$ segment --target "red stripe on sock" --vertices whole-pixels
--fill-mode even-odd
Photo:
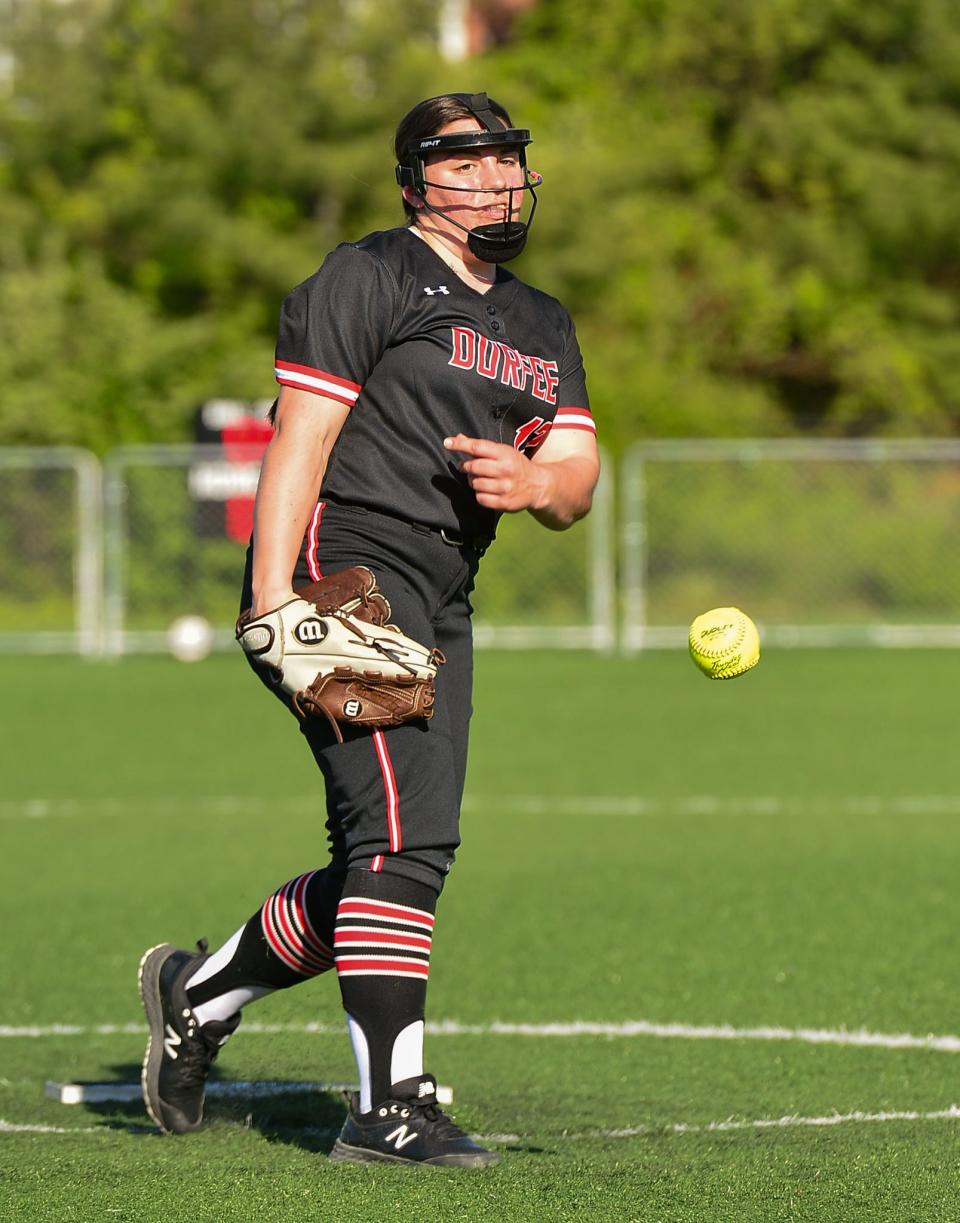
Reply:
[[[275,918],[288,950],[300,961],[299,971],[309,974],[321,971],[330,966],[326,961],[312,954],[298,933],[292,922],[289,896],[290,884],[288,884],[274,897],[276,907]]]
[[[334,938],[334,950],[345,945],[360,946],[376,944],[387,944],[429,954],[432,946],[430,937],[364,928],[337,929]]]
[[[306,945],[322,959],[332,959],[332,950],[317,934],[308,917],[303,901],[306,888],[309,882],[317,872],[310,872],[296,879],[292,899],[292,906],[294,919],[302,934]]]
[[[261,910],[261,926],[265,937],[271,949],[285,965],[303,976],[315,976],[333,967],[333,952],[319,941],[320,947],[313,949],[306,943],[296,927],[293,907],[293,898],[297,885],[309,879],[309,874],[288,882],[267,900]]]
[[[396,923],[420,925],[432,930],[435,923],[435,917],[428,912],[408,907],[354,897],[341,899],[337,913],[337,923],[346,917],[363,918],[378,918]]]
[[[426,979],[429,974],[429,964],[415,960],[383,959],[364,957],[338,957],[336,961],[337,972],[341,975],[353,973],[367,973],[373,975],[403,975],[414,976]]]
[[[294,971],[302,974],[301,966],[288,951],[281,939],[275,925],[274,917],[272,911],[274,898],[272,895],[265,903],[261,910],[261,927],[265,937],[271,949],[284,964]]]

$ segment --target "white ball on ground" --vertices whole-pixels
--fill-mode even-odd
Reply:
[[[204,617],[197,615],[185,615],[179,617],[172,622],[167,631],[167,642],[170,653],[178,660],[184,662],[195,662],[206,658],[212,649],[214,634],[212,626]]]

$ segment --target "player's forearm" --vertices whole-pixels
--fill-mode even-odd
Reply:
[[[305,531],[316,502],[329,453],[328,446],[311,430],[289,423],[279,428],[264,456],[254,513],[254,558],[252,578],[255,614],[271,609],[290,596],[293,575]]]
[[[592,459],[572,456],[560,460],[530,464],[541,488],[528,508],[532,516],[545,527],[554,530],[565,530],[588,513],[592,505],[593,493],[599,474],[599,467]]]

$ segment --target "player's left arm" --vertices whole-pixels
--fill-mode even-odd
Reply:
[[[553,430],[532,460],[509,445],[459,434],[444,440],[445,448],[468,456],[461,466],[480,505],[504,512],[527,510],[543,525],[553,530],[564,530],[589,512],[600,468],[597,444],[592,431],[576,429]]]

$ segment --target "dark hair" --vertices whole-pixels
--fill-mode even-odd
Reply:
[[[446,94],[424,100],[412,108],[401,120],[397,128],[395,139],[395,152],[398,163],[404,161],[409,146],[412,142],[435,135],[447,124],[458,119],[475,117],[472,110],[456,95]],[[507,110],[493,99],[489,99],[490,109],[509,127],[513,126]],[[403,205],[408,221],[416,219],[417,211],[404,198]]]

